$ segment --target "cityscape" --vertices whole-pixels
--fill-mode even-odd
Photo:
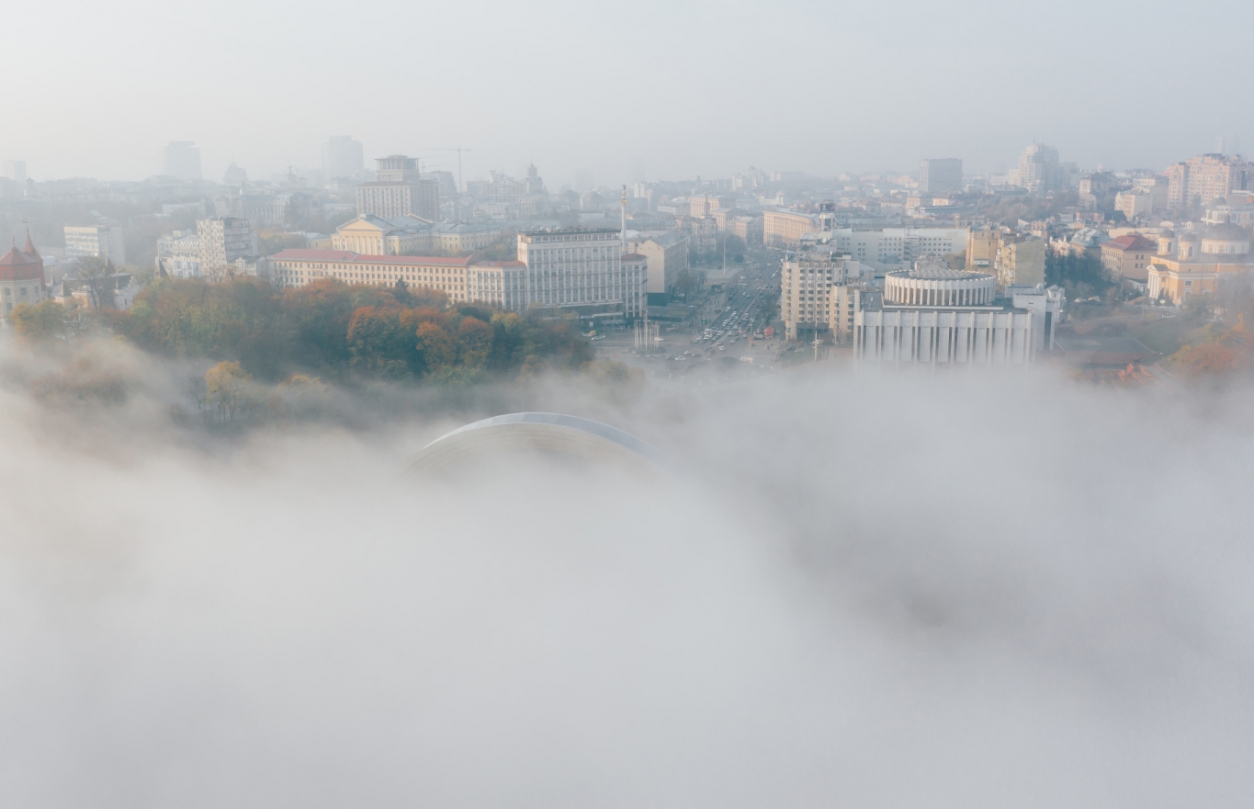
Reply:
[[[53,0],[5,9],[0,173],[0,809],[567,807],[1244,808],[1254,793],[1254,497],[1254,110],[1241,99],[1254,6],[1199,3],[776,3],[397,3],[352,9],[315,0],[191,5]]]
[[[84,310],[126,312],[151,282],[169,278],[222,284],[249,278],[280,291],[322,283],[437,292],[452,305],[479,304],[504,313],[560,319],[595,341],[596,356],[654,375],[697,380],[719,360],[746,361],[756,373],[810,360],[901,365],[1053,364],[1100,384],[1173,384],[1202,368],[1180,353],[1203,308],[1219,322],[1236,322],[1231,299],[1248,293],[1254,216],[1254,166],[1237,153],[1235,138],[1220,138],[1212,151],[1164,167],[1113,172],[1062,161],[1055,147],[1031,143],[1005,175],[967,175],[961,158],[922,159],[913,172],[822,177],[750,167],[727,178],[643,182],[550,191],[535,164],[519,179],[495,170],[470,181],[449,170],[423,170],[420,158],[391,154],[366,165],[364,145],[349,136],[332,136],[324,143],[322,169],[249,181],[247,170],[231,163],[220,181],[204,178],[195,142],[172,142],[161,151],[161,173],[135,182],[34,179],[22,160],[7,160],[0,193],[13,248],[1,261],[13,269],[3,291],[3,324],[9,327],[42,301]]]

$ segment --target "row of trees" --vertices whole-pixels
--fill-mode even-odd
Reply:
[[[114,331],[144,349],[167,356],[203,358],[238,363],[240,371],[262,380],[278,380],[301,370],[343,380],[352,375],[399,380],[470,380],[486,374],[515,374],[551,366],[577,368],[592,359],[593,351],[574,321],[505,313],[480,305],[450,305],[444,293],[425,289],[414,291],[401,284],[391,288],[352,286],[328,278],[297,289],[280,290],[258,279],[242,278],[213,284],[199,279],[157,279],[142,292],[128,311],[103,313]],[[53,301],[15,309],[14,321],[20,334],[32,340],[51,341],[69,338],[81,328],[75,314]]]

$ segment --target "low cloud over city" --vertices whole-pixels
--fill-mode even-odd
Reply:
[[[1214,3],[1013,4],[649,2],[616,8],[566,2],[340,6],[314,0],[176,7],[55,1],[5,9],[6,111],[0,137],[0,807],[215,807],[982,807],[1241,806],[1254,790],[1254,680],[1249,401],[1254,387],[1254,117],[1238,98],[1250,9]]]

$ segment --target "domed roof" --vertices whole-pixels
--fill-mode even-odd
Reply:
[[[1211,241],[1242,242],[1246,243],[1250,242],[1250,233],[1234,223],[1226,222],[1208,228],[1204,234],[1204,239]]]
[[[1180,239],[1181,242],[1197,242],[1201,240],[1201,238],[1197,233],[1193,232],[1188,232],[1183,235]]]
[[[1162,230],[1159,234],[1159,238],[1175,238],[1176,235],[1174,231],[1168,228]]]

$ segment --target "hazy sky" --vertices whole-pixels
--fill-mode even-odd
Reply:
[[[517,174],[533,158],[553,188],[590,169],[598,182],[727,175],[744,167],[829,173],[894,167],[909,171],[925,156],[962,156],[972,172],[1008,166],[1032,140],[1044,140],[1084,166],[1156,167],[1211,149],[1217,135],[1244,132],[1254,142],[1254,111],[1237,90],[1248,76],[1247,35],[1254,17],[1251,5],[1228,2],[1023,2],[887,0],[746,2],[742,0],[648,0],[616,4],[566,1],[419,3],[379,0],[361,8],[325,0],[192,3],[45,1],[6,7],[0,69],[7,78],[0,159],[26,158],[32,177],[138,178],[155,173],[160,146],[177,138],[200,143],[206,176],[217,179],[231,158],[258,177],[291,165],[317,166],[326,136],[349,133],[365,144],[367,157],[465,144],[468,179],[494,168]],[[455,155],[430,153],[432,167],[457,168]]]

